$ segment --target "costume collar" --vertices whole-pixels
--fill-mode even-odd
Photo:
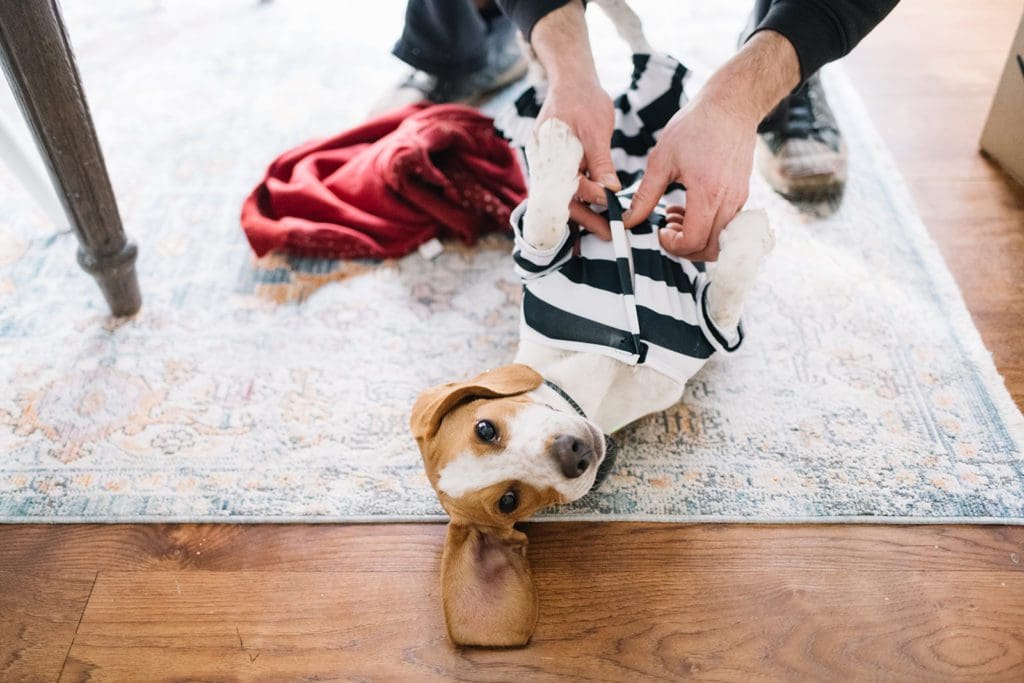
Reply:
[[[544,379],[544,384],[556,393],[565,401],[582,417],[586,419],[587,417],[585,413],[579,405],[573,400],[569,394],[556,384],[548,379]]]

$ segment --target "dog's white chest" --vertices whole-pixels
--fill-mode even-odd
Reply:
[[[610,434],[648,414],[665,410],[678,402],[686,385],[648,367],[627,365],[601,353],[567,351],[521,339],[515,362],[531,366],[544,377],[558,385],[578,403],[586,415],[606,433]]]

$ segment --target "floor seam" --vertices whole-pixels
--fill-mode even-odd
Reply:
[[[90,590],[78,620],[75,631],[69,644],[67,652],[63,661],[61,669],[56,680],[59,681],[62,679],[65,668],[76,638],[85,613],[90,603],[98,579],[99,571],[95,572],[93,581],[90,587]]]

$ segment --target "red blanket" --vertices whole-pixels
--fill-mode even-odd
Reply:
[[[469,245],[487,230],[507,229],[510,211],[525,198],[525,183],[512,149],[494,130],[492,120],[465,106],[416,104],[390,112],[333,138],[311,142],[281,155],[269,167],[265,178],[243,203],[241,222],[252,247],[259,257],[272,250],[339,258],[386,258],[403,256],[433,237],[457,237]]]

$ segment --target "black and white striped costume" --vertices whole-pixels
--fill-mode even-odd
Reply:
[[[743,341],[741,328],[729,339],[708,316],[705,265],[670,255],[661,248],[656,230],[665,224],[664,209],[671,204],[685,205],[685,188],[672,184],[648,222],[626,231],[620,220],[644,172],[647,155],[670,118],[687,100],[682,86],[688,70],[670,55],[633,55],[633,73],[629,89],[615,100],[616,127],[611,142],[611,155],[624,189],[616,195],[610,192],[608,214],[614,240],[607,242],[584,231],[568,230],[561,244],[542,253],[523,240],[522,222],[528,200],[512,212],[511,222],[515,234],[514,267],[524,281],[520,336],[524,339],[560,349],[603,353],[627,364],[646,365],[683,384],[696,373],[714,352],[732,352]],[[534,125],[544,94],[532,87],[517,100],[514,109],[498,119],[496,126],[522,151]]]

